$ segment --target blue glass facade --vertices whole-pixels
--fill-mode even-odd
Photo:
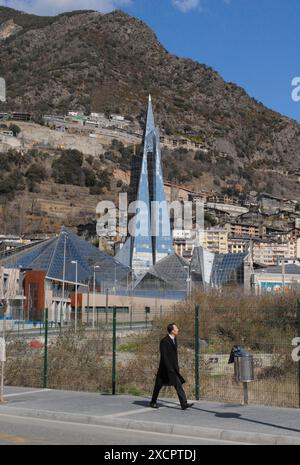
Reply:
[[[165,195],[161,160],[160,139],[159,131],[155,126],[151,97],[149,97],[146,126],[144,136],[144,144],[142,161],[137,198],[138,203],[137,208],[138,218],[132,240],[132,257],[131,264],[133,271],[137,274],[143,273],[148,270],[160,260],[173,253],[173,245],[171,233],[169,212]]]
[[[244,284],[244,263],[249,253],[225,254],[216,254],[204,249],[200,246],[195,248],[191,264],[192,275],[194,283],[200,283],[205,287],[221,288],[228,285]]]
[[[148,161],[148,154],[153,152],[152,131],[154,127],[154,117],[153,115],[151,101],[149,103],[147,117],[147,122],[145,132],[143,156],[139,182],[137,201],[138,202],[136,211],[137,213],[133,236],[132,247],[132,268],[136,273],[140,273],[150,268],[153,264],[153,257],[151,231],[150,204],[150,191]]]

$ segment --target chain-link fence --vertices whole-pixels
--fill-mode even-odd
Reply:
[[[202,337],[200,345],[201,360],[200,369],[200,395],[202,399],[226,402],[243,402],[243,386],[235,381],[233,373],[233,365],[228,364],[229,355],[234,344],[243,347],[253,355],[255,379],[249,386],[249,403],[283,407],[299,407],[299,365],[292,357],[293,347],[292,342],[298,335],[298,314],[296,305],[290,308],[274,307],[265,310],[248,305],[228,310],[222,306],[215,308],[212,313],[209,308],[202,308],[199,321],[200,333]]]
[[[113,377],[115,377],[118,392],[131,392],[135,394],[143,391],[133,388],[134,378],[128,367],[136,355],[135,348],[141,346],[153,329],[155,322],[170,316],[175,318],[177,310],[175,305],[158,305],[151,307],[134,305],[129,307],[109,307],[99,310],[87,312],[82,322],[78,319],[76,333],[74,319],[62,326],[51,321],[44,322],[14,321],[10,319],[0,322],[0,335],[4,330],[7,348],[7,359],[5,373],[5,384],[32,387],[46,387],[56,389],[77,390],[108,393],[112,392]],[[115,361],[115,370],[113,370],[113,337],[114,333],[116,342]],[[47,346],[45,350],[45,342],[47,338]],[[116,318],[114,323],[114,308]]]
[[[12,385],[86,391],[151,396],[159,361],[159,342],[166,333],[167,324],[174,322],[179,326],[178,351],[181,373],[187,381],[184,387],[189,398],[197,398],[199,392],[201,400],[241,403],[243,399],[243,386],[235,381],[233,365],[228,364],[230,352],[234,345],[242,346],[254,356],[255,380],[249,386],[249,403],[287,407],[299,407],[299,362],[292,357],[293,339],[300,336],[300,314],[297,294],[258,297],[233,294],[209,294],[197,296],[193,302],[186,302],[176,306],[158,307],[154,313],[147,307],[137,307],[128,312],[121,308],[111,309],[107,313],[100,312],[83,325],[78,323],[76,334],[72,323],[62,329],[48,326],[48,343],[45,351],[45,323],[35,329],[25,329],[7,332],[7,359],[5,375],[6,385]],[[165,388],[161,396],[176,396],[174,388]]]

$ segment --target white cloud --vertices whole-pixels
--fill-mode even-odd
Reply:
[[[0,5],[10,7],[19,10],[40,15],[54,15],[75,10],[94,10],[106,13],[126,5],[130,4],[132,0],[61,0],[0,0]]]
[[[181,11],[185,13],[198,7],[199,5],[200,7],[200,0],[172,0],[173,5]]]
[[[204,11],[203,4],[204,2],[201,0],[172,0],[172,2],[173,6],[180,10],[181,12],[185,13],[190,11],[194,9],[198,9],[200,11]],[[233,0],[222,0],[226,5],[230,5],[232,1]]]

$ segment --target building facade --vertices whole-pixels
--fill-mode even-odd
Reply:
[[[159,131],[155,124],[151,98],[149,95],[146,126],[143,141],[143,154],[133,157],[130,201],[136,201],[135,217],[132,219],[133,223],[133,230],[127,241],[117,258],[123,263],[131,267],[134,272],[137,276],[146,272],[160,260],[173,253],[173,242],[171,232],[170,218],[168,205],[166,198],[163,179]]]
[[[228,254],[228,232],[224,229],[213,228],[202,231],[198,231],[198,243],[205,249],[215,253],[224,254]]]
[[[252,254],[254,263],[260,264],[268,266],[273,266],[277,265],[278,261],[283,258],[297,258],[297,241],[291,240],[290,241],[280,242],[261,241],[255,242],[253,244]]]

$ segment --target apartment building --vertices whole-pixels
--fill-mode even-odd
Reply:
[[[250,242],[248,238],[228,238],[228,253],[232,254],[243,253],[247,252],[249,247]]]
[[[226,229],[212,228],[202,232],[198,232],[198,237],[200,245],[202,245],[204,249],[208,250],[215,253],[224,254],[228,254],[228,232]]]
[[[227,231],[229,235],[233,236],[252,237],[259,237],[263,232],[259,226],[251,225],[247,224],[227,223],[224,227]]]
[[[173,230],[173,241],[174,249],[175,253],[179,255],[188,260],[191,260],[194,251],[195,245],[195,241],[196,237],[195,235],[195,231],[187,230],[180,230],[177,229]]]
[[[298,241],[287,241],[282,243],[274,242],[261,241],[253,243],[253,259],[254,263],[262,264],[268,266],[276,266],[280,259],[285,258],[297,258],[297,253],[300,252],[299,248]]]

